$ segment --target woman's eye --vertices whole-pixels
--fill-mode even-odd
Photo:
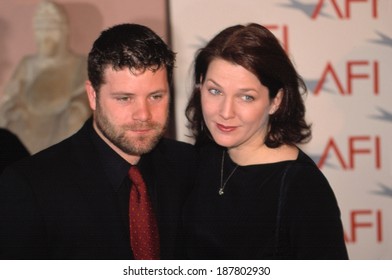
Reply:
[[[250,102],[254,100],[255,98],[252,96],[248,95],[244,95],[243,97],[242,95],[242,99],[247,102]]]
[[[212,95],[220,95],[221,93],[222,92],[217,89],[213,88],[212,88],[208,90]]]

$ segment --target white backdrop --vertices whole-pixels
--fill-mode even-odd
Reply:
[[[190,94],[191,76],[191,66],[196,50],[219,31],[231,25],[256,22],[266,26],[279,38],[306,82],[309,90],[306,100],[307,118],[313,125],[313,138],[310,143],[302,147],[317,163],[332,185],[340,205],[350,259],[392,259],[392,123],[392,1],[387,0],[187,0],[170,0],[171,29],[173,48],[178,54],[175,74],[177,138],[190,143],[185,125],[184,109]]]

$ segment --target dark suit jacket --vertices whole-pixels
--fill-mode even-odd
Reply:
[[[89,134],[91,127],[91,121],[86,123],[82,129],[68,139],[6,169],[0,178],[0,259],[132,259],[128,231],[122,220],[116,196],[108,182]],[[183,202],[191,185],[195,160],[193,149],[191,145],[163,138],[152,152],[142,157],[150,163],[149,175],[154,176],[154,185],[148,188],[153,190],[153,202],[156,212],[160,233],[162,259],[176,259],[182,257],[178,253],[181,239],[180,232],[180,214]]]
[[[8,130],[0,127],[0,175],[5,168],[5,167],[21,159],[30,155],[30,154],[26,148],[17,136]]]

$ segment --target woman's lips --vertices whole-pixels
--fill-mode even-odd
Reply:
[[[225,132],[231,132],[235,130],[236,128],[236,126],[227,126],[217,123],[217,127],[220,131]]]

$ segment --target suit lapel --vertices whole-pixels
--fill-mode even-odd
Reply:
[[[79,188],[85,198],[86,204],[92,215],[92,223],[98,231],[96,234],[105,239],[113,243],[112,245],[117,247],[124,248],[124,243],[129,242],[127,229],[122,222],[120,209],[117,196],[109,182],[96,149],[92,141],[88,130],[92,128],[86,124],[75,136],[72,142],[72,157],[76,159],[75,161],[78,165]],[[125,248],[130,245],[125,243]]]

